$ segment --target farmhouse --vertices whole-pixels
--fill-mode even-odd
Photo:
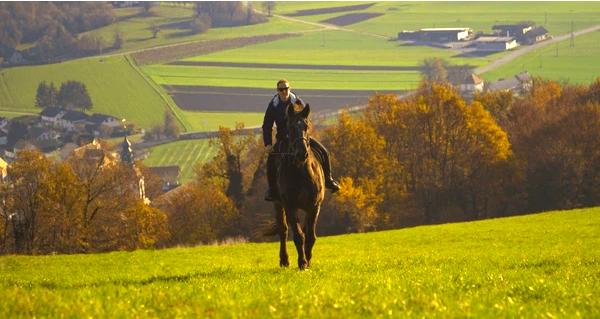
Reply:
[[[490,83],[486,88],[487,91],[508,91],[512,92],[516,95],[522,94],[529,91],[533,85],[533,81],[527,70],[509,79],[501,79],[495,82]]]
[[[529,31],[523,36],[522,43],[531,45],[541,41],[543,41],[549,38],[550,38],[550,36],[545,28],[541,27],[535,27],[535,28]]]
[[[103,125],[112,128],[114,128],[122,126],[122,124],[120,120],[115,117],[108,115],[107,115],[95,113],[89,117],[88,121],[90,124],[94,124],[102,126]]]
[[[475,45],[478,51],[504,51],[512,49],[518,46],[517,42],[514,38],[510,37],[498,37],[482,36],[476,39]]]
[[[475,74],[470,74],[460,83],[459,88],[461,95],[471,97],[477,92],[482,92],[484,89],[484,81],[480,77]]]
[[[533,25],[529,23],[521,23],[519,24],[511,24],[495,25],[491,28],[496,32],[497,35],[507,37],[521,38],[523,36],[529,31],[533,29]]]
[[[398,34],[398,40],[428,41],[429,42],[447,42],[462,41],[468,39],[472,35],[473,31],[471,28],[427,28],[416,31],[403,31]]]

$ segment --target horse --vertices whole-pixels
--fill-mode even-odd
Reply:
[[[289,267],[289,259],[286,246],[289,223],[292,228],[294,241],[298,255],[298,266],[301,271],[309,267],[312,257],[312,250],[316,240],[316,224],[325,192],[324,173],[315,151],[311,150],[308,133],[310,122],[308,118],[310,111],[309,103],[304,108],[301,102],[297,102],[289,106],[286,112],[286,119],[288,131],[287,141],[284,146],[287,151],[281,159],[277,181],[281,201],[275,202],[276,224],[280,241],[280,267]],[[301,227],[301,222],[298,214],[300,209],[306,212],[304,228]]]

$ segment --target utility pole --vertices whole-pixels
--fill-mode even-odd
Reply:
[[[572,19],[571,24],[571,29],[570,42],[570,46],[572,49],[575,45],[574,40],[574,24]]]

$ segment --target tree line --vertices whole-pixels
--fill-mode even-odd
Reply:
[[[551,210],[600,205],[600,78],[589,85],[569,85],[536,78],[530,92],[517,97],[509,92],[489,92],[475,95],[471,102],[466,102],[449,84],[424,81],[413,95],[403,98],[393,95],[373,95],[367,108],[362,114],[342,113],[334,125],[313,129],[311,133],[331,151],[334,172],[340,179],[342,190],[334,195],[328,194],[321,210],[319,229],[321,235],[372,231],[424,224],[481,219]],[[262,201],[266,187],[265,165],[266,155],[260,139],[240,124],[235,129],[221,128],[217,139],[211,141],[218,151],[213,160],[195,167],[195,180],[161,196],[158,177],[144,171],[146,191],[152,202],[149,207],[131,199],[132,188],[121,187],[135,182],[134,173],[122,173],[123,167],[114,165],[114,170],[99,170],[97,163],[88,167],[76,161],[57,163],[29,153],[21,153],[9,168],[10,181],[2,185],[3,251],[14,247],[14,236],[23,236],[10,231],[16,211],[21,216],[36,216],[27,219],[28,238],[31,243],[24,251],[44,252],[53,251],[68,252],[200,244],[239,236],[263,242],[274,224],[272,203]],[[129,184],[119,180],[128,175]]]
[[[6,57],[19,45],[25,43],[35,43],[35,46],[24,51],[24,55],[31,61],[44,63],[74,57],[100,53],[104,47],[103,39],[90,35],[77,36],[78,34],[110,24],[116,20],[110,4],[99,2],[1,2],[0,7],[0,53]]]

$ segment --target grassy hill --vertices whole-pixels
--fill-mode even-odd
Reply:
[[[144,79],[143,75],[138,72],[123,55],[110,57],[78,59],[61,63],[36,66],[27,66],[0,70],[0,111],[11,112],[30,112],[39,113],[40,109],[34,106],[37,87],[40,81],[54,82],[58,89],[62,82],[69,80],[76,80],[85,83],[94,105],[92,112],[110,114],[129,121],[146,128],[162,121],[167,104],[155,90]]]
[[[278,243],[209,246],[88,255],[46,256],[0,256],[0,317],[203,317],[261,318],[270,317],[327,317],[332,318],[397,317],[483,317],[488,318],[507,317],[576,317],[591,318],[600,316],[600,270],[600,207],[475,222],[419,227],[391,231],[320,238],[315,247],[313,269],[301,272],[295,268],[283,269],[278,268]],[[289,242],[291,260],[296,258],[293,244]]]

